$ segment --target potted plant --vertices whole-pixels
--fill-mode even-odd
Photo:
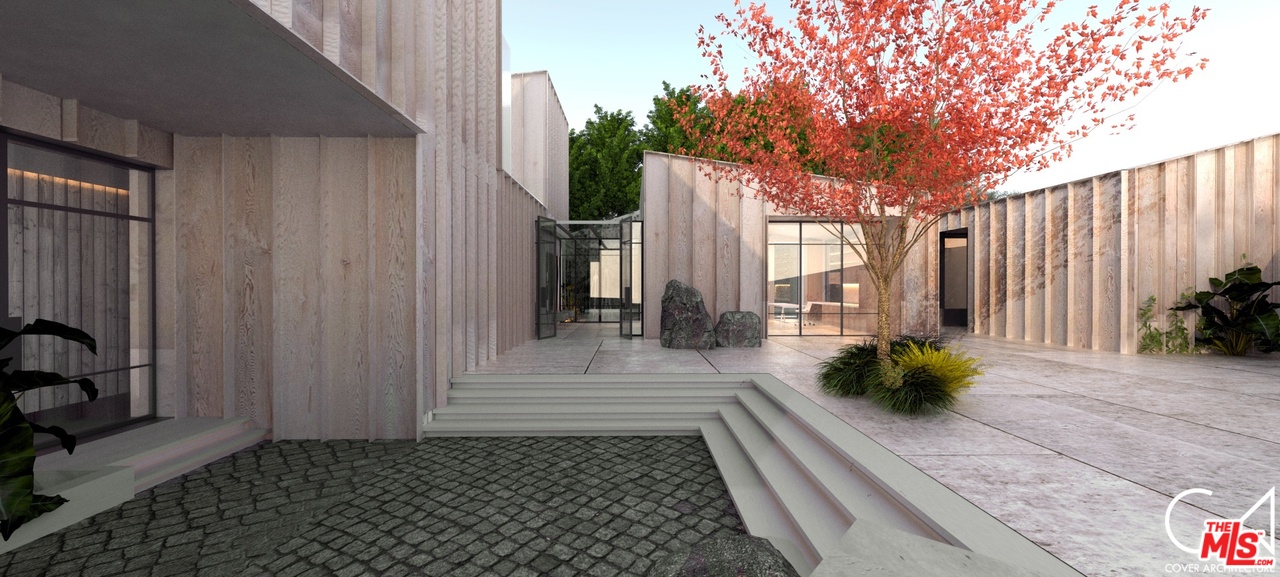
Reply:
[[[98,397],[98,391],[92,380],[87,378],[70,379],[58,373],[32,370],[7,370],[8,365],[14,360],[9,358],[0,359],[0,537],[7,541],[19,527],[41,515],[56,509],[67,500],[57,495],[39,495],[34,493],[34,433],[41,433],[55,435],[69,454],[74,451],[77,439],[61,427],[53,426],[47,427],[28,421],[18,406],[18,400],[24,393],[45,387],[72,384],[77,384],[91,402]],[[53,321],[39,319],[17,331],[0,328],[0,351],[24,335],[42,335],[53,336],[84,345],[90,352],[96,355],[96,341],[85,332]]]

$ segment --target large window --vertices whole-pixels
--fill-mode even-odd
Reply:
[[[19,400],[20,408],[33,423],[61,426],[74,434],[94,434],[154,415],[153,174],[144,170],[0,134],[0,149],[8,177],[0,183],[6,219],[0,225],[9,245],[0,271],[6,278],[7,290],[0,292],[4,326],[15,329],[40,317],[83,329],[98,341],[97,356],[64,340],[48,337],[23,337],[0,357],[15,357],[8,369],[55,371],[71,377],[88,377],[94,380],[101,396],[91,403],[75,385],[48,387],[25,393]]]
[[[875,333],[876,294],[862,260],[841,238],[818,222],[770,222],[768,226],[767,299],[768,335],[870,335]],[[835,225],[840,234],[856,243],[862,243],[858,228],[848,225]]]

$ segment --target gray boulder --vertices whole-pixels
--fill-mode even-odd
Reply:
[[[690,546],[684,546],[673,550],[654,564],[647,573],[649,577],[799,577],[798,573],[774,546],[766,539],[743,534],[718,536]]]
[[[681,349],[714,349],[716,342],[713,321],[706,309],[702,296],[698,290],[676,280],[672,280],[667,283],[662,299],[660,343],[662,347]]]
[[[720,347],[761,347],[761,320],[756,313],[748,311],[729,311],[721,314],[715,328],[716,344]]]

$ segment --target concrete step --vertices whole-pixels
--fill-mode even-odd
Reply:
[[[633,400],[645,402],[697,403],[722,402],[732,400],[741,389],[740,387],[716,387],[708,389],[687,387],[650,390],[634,388],[607,388],[589,391],[583,387],[568,387],[556,385],[518,388],[513,386],[488,388],[469,387],[453,389],[448,392],[449,407],[473,404],[559,403],[581,404],[620,400]]]
[[[841,512],[844,522],[839,534],[829,536],[838,541],[856,519],[867,520],[908,533],[940,541],[942,537],[909,510],[901,506],[896,497],[850,463],[821,432],[806,427],[774,400],[755,390],[739,394],[738,399],[743,409],[753,417],[774,440],[776,445],[786,452],[830,503]]]
[[[864,531],[877,527],[888,533],[910,535],[958,551],[976,551],[1051,575],[1079,575],[1066,565],[770,375],[466,375],[455,380],[446,406],[426,415],[425,436],[690,435],[702,435],[749,533],[769,539],[804,576],[828,558],[840,557],[843,564],[855,559],[841,541],[858,522]],[[890,546],[881,560],[906,569],[910,564],[896,557],[898,549]]]
[[[801,575],[808,575],[822,559],[803,532],[779,500],[756,466],[743,450],[739,440],[723,422],[719,420],[701,428],[701,432],[746,529],[751,535],[768,539],[787,559]]]
[[[798,528],[798,534],[803,541],[796,544],[806,551],[813,551],[817,560],[830,553],[851,524],[851,520],[828,495],[828,491],[817,483],[805,470],[806,465],[796,460],[762,427],[741,406],[728,406],[721,411],[723,422],[740,446],[740,451],[749,461],[768,489],[769,497],[778,502],[792,524]]]
[[[503,418],[544,419],[567,421],[578,419],[617,418],[657,419],[678,418],[714,418],[721,405],[717,403],[664,402],[654,399],[592,399],[586,398],[574,403],[545,402],[541,397],[513,397],[511,401],[502,404],[494,403],[468,403],[453,404],[433,411],[433,421],[441,422],[470,419],[498,420]]]
[[[673,389],[744,388],[752,386],[743,380],[744,375],[724,375],[714,374],[698,375],[696,381],[689,375],[676,374],[654,375],[637,375],[617,374],[585,375],[578,374],[566,375],[491,375],[469,374],[451,378],[451,392],[456,390],[479,389],[533,389],[545,386],[562,388],[599,390],[622,389],[647,390],[660,389]]]
[[[702,424],[713,419],[699,419],[686,416],[679,418],[652,418],[646,419],[624,418],[595,418],[585,417],[562,422],[546,419],[509,418],[491,419],[472,418],[453,420],[434,420],[423,425],[423,437],[474,436],[691,436],[700,434]]]
[[[141,491],[255,444],[265,439],[269,433],[266,429],[255,428],[249,419],[193,418],[180,418],[167,420],[107,437],[78,446],[73,456],[60,452],[38,457],[36,464],[36,470],[90,470],[108,466],[126,466],[133,469],[135,491]]]

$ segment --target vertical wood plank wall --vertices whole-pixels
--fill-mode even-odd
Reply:
[[[499,1],[255,0],[246,10],[260,9],[417,124],[423,133],[415,138],[203,137],[176,136],[0,79],[0,123],[9,128],[156,166],[157,404],[161,416],[245,416],[272,430],[275,438],[410,438],[416,435],[422,413],[444,402],[449,379],[533,337],[533,222],[547,209],[499,170]],[[94,257],[94,241],[77,247],[81,259],[94,265],[79,272],[87,308],[119,295],[98,294],[109,276],[129,275],[129,261],[107,262]],[[61,267],[42,268],[36,252],[32,274],[60,275]],[[93,219],[80,219],[81,236],[96,234]],[[38,245],[39,221],[33,210],[32,234]]]
[[[739,182],[717,181],[698,171],[695,158],[645,151],[642,185],[643,255],[644,264],[643,301],[652,304],[644,309],[644,333],[647,338],[660,338],[661,298],[668,280],[678,280],[699,289],[713,320],[721,313],[733,310],[751,311],[765,319],[765,297],[768,211],[765,202],[755,198],[753,190]],[[937,247],[923,243],[904,266],[904,278],[895,285],[894,296],[904,312],[895,318],[898,327],[917,332],[937,331]],[[903,297],[907,290],[912,298]]]
[[[512,176],[548,208],[549,216],[557,220],[569,220],[568,173],[568,122],[554,87],[546,71],[511,74],[511,130]]]
[[[173,246],[175,372],[186,395],[174,401],[174,414],[245,416],[273,429],[273,438],[414,438],[421,413],[443,403],[449,379],[533,337],[533,220],[547,210],[497,167],[498,4],[443,0],[428,3],[348,2],[307,3],[273,2],[263,8],[278,19],[286,16],[294,32],[390,101],[420,123],[424,134],[415,138],[177,137],[175,147],[182,162],[172,173],[172,208],[160,208],[158,253],[163,262]],[[371,16],[378,26],[362,25]]]
[[[1028,341],[1105,351],[1136,352],[1137,309],[1148,296],[1156,296],[1156,327],[1166,329],[1165,311],[1186,289],[1207,290],[1209,277],[1218,277],[1242,265],[1241,255],[1262,268],[1265,279],[1280,278],[1280,137],[1273,135],[1142,167],[1115,172],[965,209],[963,219],[943,219],[944,231],[969,223],[974,285],[973,329],[976,333]]]

